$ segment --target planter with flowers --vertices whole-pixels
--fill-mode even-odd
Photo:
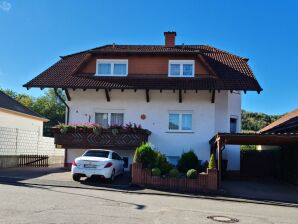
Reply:
[[[117,147],[128,148],[137,147],[143,142],[148,142],[148,136],[152,133],[148,130],[143,128],[139,125],[129,123],[129,124],[123,126],[115,125],[105,128],[97,124],[88,124],[60,124],[52,128],[54,135],[55,140],[55,144],[61,145],[64,148],[112,148]]]

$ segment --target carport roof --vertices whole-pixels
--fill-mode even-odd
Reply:
[[[214,144],[219,141],[220,141],[225,144],[238,145],[281,145],[294,144],[298,144],[298,133],[217,133],[209,142],[210,144]]]

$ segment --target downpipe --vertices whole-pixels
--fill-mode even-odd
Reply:
[[[60,99],[58,100],[62,100],[60,101],[65,105],[67,109],[66,112],[66,124],[70,123],[69,122],[69,115],[70,109],[68,105],[62,97],[57,91],[57,89],[54,89],[55,95]]]

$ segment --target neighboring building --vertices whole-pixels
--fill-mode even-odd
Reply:
[[[148,140],[165,155],[174,163],[184,150],[194,149],[201,161],[209,160],[210,152],[209,140],[218,132],[241,132],[241,93],[248,91],[263,91],[248,65],[246,59],[207,45],[176,45],[175,40],[176,32],[165,32],[165,45],[107,45],[61,57],[61,60],[23,86],[29,88],[33,87],[46,88],[63,88],[67,96],[69,108],[69,123],[99,123],[105,126],[116,124],[122,125],[130,122],[138,124],[152,132]],[[240,146],[227,146],[223,154],[223,158],[228,160],[228,170],[240,170]],[[74,158],[81,155],[84,150],[83,146],[76,149],[67,148],[67,163],[71,163]],[[131,164],[135,148],[124,150],[119,147],[113,147],[122,156],[127,157]]]
[[[15,128],[17,128],[30,131],[34,131],[38,132],[41,137],[43,134],[43,123],[48,121],[48,120],[42,117],[42,116],[26,107],[21,104],[1,91],[0,92],[0,127]]]
[[[263,128],[258,132],[260,133],[297,133],[298,131],[298,109],[295,109],[295,110],[286,114],[267,126]]]
[[[48,155],[48,165],[56,164],[63,164],[64,160],[64,149],[55,149],[54,138],[46,137],[43,136],[43,123],[49,121],[40,115],[21,104],[1,91],[0,92],[0,168],[15,167],[19,165],[19,162],[25,160],[19,160],[19,155]],[[36,166],[39,164],[33,164]]]
[[[298,133],[298,109],[293,110],[293,111],[286,114],[267,126],[263,128],[258,132],[260,133],[266,134],[289,133]],[[278,149],[281,147],[279,146],[273,146],[259,145],[258,144],[257,149],[260,150]]]

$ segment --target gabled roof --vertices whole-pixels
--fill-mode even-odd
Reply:
[[[48,120],[42,117],[42,116],[26,107],[12,98],[7,95],[1,91],[0,92],[0,110],[2,109],[8,112],[14,112],[20,115],[24,115],[39,119],[44,121],[48,121]]]
[[[276,133],[283,132],[298,131],[298,109],[296,109],[293,111],[288,113],[275,121],[267,126],[260,130],[259,133]]]
[[[198,90],[202,89],[213,90],[242,90],[263,91],[247,63],[248,59],[240,57],[207,45],[177,45],[174,47],[167,47],[163,45],[106,45],[70,55],[62,56],[60,61],[59,61],[32,80],[24,85],[26,88],[34,87],[47,88],[45,87],[58,88],[84,88],[99,89],[116,88],[120,89],[124,88],[135,89],[189,89]],[[170,78],[162,74],[160,76],[137,74],[132,77],[95,77],[94,74],[84,74],[80,73],[80,68],[86,64],[93,56],[100,55],[123,55],[173,55],[177,56],[190,55],[199,58],[214,75],[189,78]]]

